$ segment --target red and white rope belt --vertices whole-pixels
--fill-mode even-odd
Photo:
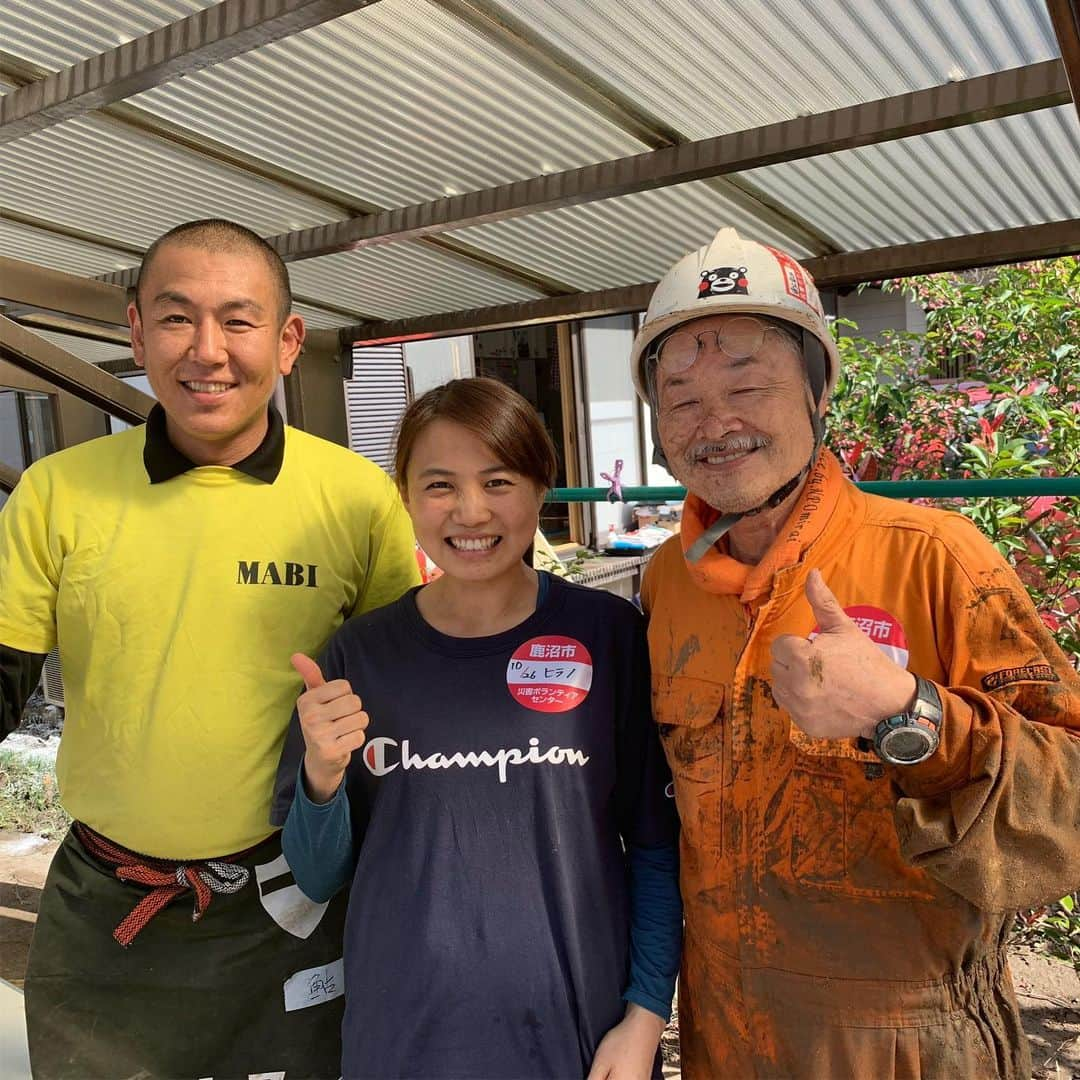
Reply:
[[[234,894],[244,888],[250,880],[250,869],[236,863],[254,848],[220,858],[178,862],[144,856],[125,848],[103,836],[81,822],[76,822],[73,827],[77,837],[89,854],[112,871],[118,880],[142,885],[150,890],[113,931],[113,938],[126,948],[154,917],[178,897],[189,890],[194,894],[192,921],[197,923],[210,905],[213,894]]]

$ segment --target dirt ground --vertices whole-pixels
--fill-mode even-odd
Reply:
[[[41,889],[57,842],[19,833],[0,831],[0,977],[21,988]]]
[[[1025,948],[1014,948],[1009,957],[1025,1030],[1031,1043],[1034,1077],[1038,1080],[1073,1080],[1080,1077],[1080,979],[1072,966],[1056,958]]]
[[[1024,1024],[1031,1042],[1035,1080],[1080,1080],[1080,978],[1070,964],[1025,947],[1013,948],[1010,959]],[[57,842],[17,833],[0,831],[0,977],[21,988],[40,892]],[[679,1077],[677,1034],[673,1025],[664,1038],[665,1077],[675,1080]]]

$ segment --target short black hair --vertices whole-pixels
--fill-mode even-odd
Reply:
[[[462,426],[477,436],[500,464],[532,481],[540,491],[545,491],[554,485],[558,464],[557,454],[550,435],[536,410],[526,398],[500,380],[483,376],[456,379],[429,390],[409,405],[399,422],[395,440],[395,478],[400,490],[407,490],[407,470],[417,439],[432,422],[445,421]]]
[[[288,273],[284,263],[277,251],[262,237],[248,227],[226,219],[210,218],[183,223],[169,230],[153,242],[143,256],[136,279],[134,301],[141,315],[140,294],[144,278],[159,250],[170,244],[190,247],[213,253],[256,253],[265,260],[272,274],[278,296],[279,324],[283,324],[292,309],[293,300]]]

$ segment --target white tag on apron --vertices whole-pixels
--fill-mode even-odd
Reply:
[[[311,968],[295,973],[284,984],[285,1012],[291,1012],[327,1002],[341,996],[344,991],[343,958],[330,964]]]

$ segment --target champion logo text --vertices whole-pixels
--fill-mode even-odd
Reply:
[[[572,765],[582,767],[588,763],[590,757],[581,750],[554,746],[542,751],[539,738],[529,738],[528,748],[501,748],[493,750],[458,752],[447,754],[439,752],[425,756],[412,750],[409,739],[399,741],[386,737],[377,737],[368,741],[363,754],[364,763],[374,776],[383,776],[399,768],[405,771],[480,768],[496,769],[500,785],[507,783],[509,767],[528,765]]]

